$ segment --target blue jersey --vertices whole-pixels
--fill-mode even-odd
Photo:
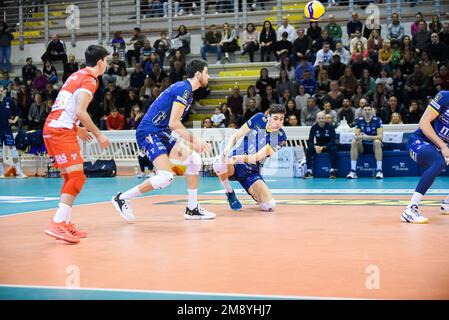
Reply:
[[[382,121],[381,119],[377,117],[373,117],[369,123],[367,122],[366,121],[364,117],[359,117],[356,121],[356,123],[355,127],[361,130],[361,132],[367,135],[372,136],[376,136],[377,134],[377,130],[378,128],[382,128]]]
[[[267,117],[262,113],[258,113],[244,124],[242,128],[247,130],[247,133],[237,146],[232,150],[231,155],[251,155],[256,153],[267,145],[268,145],[275,151],[276,151],[283,147],[286,143],[287,138],[285,132],[282,128],[276,132],[270,132],[267,127],[268,121]],[[259,162],[256,166],[260,166]]]
[[[192,86],[188,80],[175,83],[162,92],[152,104],[149,108],[139,125],[136,131],[142,131],[146,133],[153,133],[170,135],[171,131],[169,127],[169,122],[173,105],[178,105],[185,109],[182,117],[184,117],[191,105],[193,100]]]
[[[434,130],[440,139],[449,144],[449,91],[440,91],[430,102],[428,106],[433,111],[439,116],[431,123]],[[424,134],[420,128],[414,133],[423,137],[424,140],[430,143],[432,143]]]
[[[12,98],[10,97],[4,97],[3,101],[0,102],[0,130],[5,131],[9,131],[10,129],[10,125],[8,121],[8,119],[10,119],[15,116],[18,115],[18,111],[14,102]]]

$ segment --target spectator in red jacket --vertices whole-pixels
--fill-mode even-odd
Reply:
[[[123,130],[125,125],[125,117],[118,112],[117,108],[113,108],[110,113],[106,120],[106,124],[107,130]]]

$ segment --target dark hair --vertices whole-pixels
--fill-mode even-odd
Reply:
[[[284,106],[280,104],[274,104],[270,106],[269,111],[269,115],[276,114],[286,114],[286,110]]]
[[[27,59],[26,57],[26,62],[29,62],[27,61],[32,60],[32,57],[28,57]]]
[[[207,62],[203,60],[197,59],[193,59],[186,67],[186,74],[188,78],[192,78],[195,76],[196,72],[203,72],[204,68],[207,67]]]
[[[253,23],[248,23],[246,26],[246,31],[250,31],[248,30],[249,26],[252,26],[253,30],[253,32],[257,30],[256,29]]]
[[[135,27],[134,30],[140,33],[141,31],[142,30],[138,27]]]
[[[94,67],[96,66],[98,61],[103,59],[109,55],[110,53],[103,47],[99,45],[91,45],[86,49],[85,54],[85,62],[86,66],[90,67]]]
[[[284,31],[281,36],[283,37],[281,38],[288,38],[288,32]]]

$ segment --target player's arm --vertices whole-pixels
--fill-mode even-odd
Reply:
[[[358,127],[356,127],[355,130],[355,139],[357,140],[361,138],[362,132],[360,128]]]
[[[371,141],[378,140],[382,141],[383,137],[383,129],[382,127],[378,127],[376,131],[376,136],[364,135],[363,140],[367,141]]]
[[[428,106],[420,120],[419,125],[420,128],[428,139],[432,141],[432,143],[440,149],[443,155],[447,159],[449,159],[449,148],[447,144],[443,140],[439,138],[432,126],[432,122],[439,116],[438,112],[430,106]]]
[[[232,163],[239,163],[256,164],[256,163],[261,161],[270,156],[276,152],[271,146],[267,144],[260,150],[255,154],[249,155],[241,155],[233,156],[232,159]]]
[[[93,122],[88,113],[87,109],[91,99],[91,96],[87,92],[81,91],[78,96],[76,108],[76,115],[85,128],[95,136],[101,148],[105,148],[109,145],[109,141],[107,137],[103,135]]]
[[[226,157],[235,145],[237,141],[247,134],[250,130],[247,124],[245,123],[242,127],[233,134],[230,138],[227,145],[226,146],[223,151],[223,155]]]

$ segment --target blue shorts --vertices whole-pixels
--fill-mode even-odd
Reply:
[[[152,162],[159,156],[163,154],[169,155],[175,144],[177,140],[168,133],[163,132],[161,133],[151,133],[149,134],[142,131],[136,131],[136,138],[139,149],[143,151],[148,157]]]
[[[235,164],[234,167],[234,174],[232,177],[228,178],[233,181],[238,181],[246,191],[249,195],[249,189],[256,181],[260,180],[264,181],[257,166],[252,166],[245,164]]]
[[[375,145],[371,142],[362,141],[364,142],[362,142],[363,148],[363,154],[373,154],[374,152],[373,145]]]
[[[439,149],[424,136],[417,134],[412,134],[409,139],[407,144],[407,148],[410,156],[418,165],[422,167],[426,167],[430,165],[435,159],[435,158],[440,156],[443,157]],[[430,153],[431,157],[428,157]]]
[[[0,129],[0,147],[2,147],[4,143],[7,146],[14,146],[15,144],[14,138],[11,130]]]

